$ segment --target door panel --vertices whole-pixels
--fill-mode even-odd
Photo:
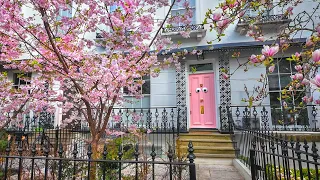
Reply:
[[[208,74],[194,74],[189,76],[189,82],[190,104],[190,128],[216,128],[216,119],[215,102],[214,79],[214,75],[215,74],[212,73]]]

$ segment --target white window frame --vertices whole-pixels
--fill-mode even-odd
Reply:
[[[13,86],[14,88],[18,89],[23,86],[31,84],[31,82],[25,81],[18,77],[19,74],[27,74],[26,78],[27,76],[28,78],[30,73],[30,81],[32,78],[32,74],[31,72],[29,73],[17,72],[13,72],[12,76]],[[25,83],[26,84],[21,84],[21,81],[24,81]],[[18,83],[16,85],[16,81],[17,79]]]
[[[279,108],[275,108],[276,110],[280,110],[282,112],[283,110],[281,93],[284,88],[282,88],[281,83],[281,75],[288,75],[290,76],[295,74],[294,66],[293,66],[291,61],[289,61],[290,72],[280,72],[279,60],[281,59],[281,61],[287,61],[286,59],[287,58],[275,58],[276,67],[274,71],[275,73],[268,75],[268,84],[269,92],[270,106],[275,104],[271,104],[271,98],[270,93],[278,93],[279,95],[280,100],[279,101]],[[270,90],[269,81],[269,77],[271,76],[277,76],[279,90]],[[288,126],[302,127],[305,125],[303,124],[298,124],[297,119],[296,115],[294,124],[289,124]],[[300,109],[302,108],[297,108],[297,105],[293,104],[294,105],[288,105],[288,108]],[[272,122],[272,126],[280,126],[282,125],[277,122],[276,121],[277,125],[273,124],[275,122]],[[296,99],[295,97],[292,97],[292,102],[295,103]],[[272,107],[270,112],[271,118],[273,118],[272,112],[273,108]],[[306,109],[308,114],[309,114],[308,109]],[[303,90],[302,90],[298,92],[303,92]],[[309,122],[309,117],[308,120]]]
[[[150,102],[151,92],[151,88],[150,91],[148,94],[143,94],[143,85],[146,85],[144,84],[149,83],[149,87],[151,87],[151,77],[149,74],[147,79],[140,78],[142,79],[146,82],[141,86],[140,92],[141,90],[141,93],[144,97],[140,98],[142,99],[137,99],[133,96],[135,95],[125,94],[124,92],[124,88],[125,87],[121,88],[122,94],[123,92],[123,96],[126,100],[127,99],[131,98],[130,99],[133,103],[132,102],[131,107],[125,107],[128,108],[132,108],[138,106],[136,105],[140,106],[136,108],[150,108],[151,104]],[[149,105],[147,107],[143,107],[143,102],[142,102],[145,97],[147,97],[149,98]]]

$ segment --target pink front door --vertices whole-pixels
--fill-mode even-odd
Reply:
[[[190,104],[190,128],[216,128],[216,118],[215,101],[214,78],[214,73],[208,73],[206,74],[197,74],[189,75],[189,82]]]

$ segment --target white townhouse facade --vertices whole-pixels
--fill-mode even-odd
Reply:
[[[289,57],[292,53],[301,51],[301,44],[309,34],[300,34],[293,38],[295,43],[284,53],[278,53],[276,57],[276,67],[274,72],[268,76],[268,89],[270,94],[259,103],[247,109],[248,103],[241,101],[247,97],[244,87],[251,93],[255,87],[262,85],[259,81],[261,74],[266,74],[267,69],[263,66],[245,66],[239,67],[239,65],[247,61],[251,54],[259,54],[264,45],[275,43],[274,35],[291,22],[291,19],[285,18],[280,9],[274,8],[266,14],[259,25],[264,32],[266,41],[258,42],[247,36],[248,24],[245,18],[240,21],[230,25],[224,32],[225,35],[220,42],[214,41],[210,46],[207,42],[215,39],[217,35],[215,31],[210,32],[208,25],[201,24],[209,7],[213,10],[222,0],[188,0],[194,15],[191,21],[192,30],[188,39],[184,39],[178,32],[186,28],[182,23],[170,28],[163,28],[161,35],[172,38],[173,40],[182,42],[182,47],[178,51],[188,50],[189,52],[195,49],[202,52],[195,55],[188,55],[185,59],[181,59],[181,70],[178,71],[174,68],[163,70],[157,78],[145,77],[146,82],[141,90],[144,97],[138,101],[129,95],[125,97],[131,100],[135,100],[133,104],[124,104],[124,108],[150,109],[176,107],[179,111],[181,129],[187,131],[191,128],[219,129],[222,133],[228,129],[228,120],[231,116],[235,122],[253,127],[270,128],[277,126],[281,128],[285,125],[290,128],[302,128],[307,125],[320,127],[316,121],[320,113],[312,104],[302,111],[307,116],[303,117],[296,115],[292,117],[285,115],[287,120],[279,121],[278,114],[282,111],[280,93],[290,81],[290,76],[295,73],[294,64],[280,60]],[[294,15],[302,11],[312,11],[309,7],[313,7],[316,2],[306,1],[296,7],[293,11]],[[17,87],[25,82],[19,80],[16,71],[10,71],[9,76]],[[157,10],[157,20],[163,20],[168,10],[167,8]],[[58,125],[62,118],[61,109],[57,108],[55,115],[54,125]],[[172,9],[172,13],[181,13],[185,11],[181,4],[177,3]],[[235,73],[227,80],[222,75],[224,70]],[[89,37],[99,39],[99,32],[87,35]],[[254,11],[248,11],[244,17],[257,15]],[[105,47],[96,47],[95,51],[102,54]],[[231,56],[236,52],[241,52],[238,60]],[[73,16],[69,13],[62,12],[64,16]],[[293,99],[297,103],[300,99]],[[245,68],[249,69],[245,72]]]

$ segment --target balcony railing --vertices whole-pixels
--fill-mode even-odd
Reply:
[[[191,31],[204,30],[204,25],[202,24],[193,24],[191,25],[175,26],[162,28],[162,33],[169,33],[176,32],[187,31]]]
[[[276,15],[268,15],[252,17],[253,16],[245,16],[239,19],[239,23],[237,24],[248,24],[253,20],[256,22],[254,23],[259,23],[264,24],[264,23],[281,22],[287,22],[291,20],[286,16],[282,14],[278,14]]]

